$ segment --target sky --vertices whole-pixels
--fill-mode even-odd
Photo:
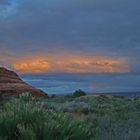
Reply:
[[[21,73],[94,73],[140,73],[140,54],[139,56],[140,48],[140,7],[139,9],[140,1],[138,0],[23,0],[0,0],[0,65],[13,69]]]

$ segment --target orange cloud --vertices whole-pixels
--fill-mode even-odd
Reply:
[[[24,60],[20,60],[14,64],[13,65],[14,68],[18,71],[22,73],[44,73],[48,72],[51,68],[50,64],[48,63],[46,59],[38,58],[34,59]]]
[[[63,72],[68,73],[123,73],[131,71],[127,63],[124,59],[120,58],[109,57],[105,56],[92,56],[76,55],[72,54],[74,55],[69,55],[53,56],[49,56],[49,59],[45,57],[35,58],[30,59],[26,60],[20,60],[16,62],[13,66],[17,71],[24,73],[48,73],[52,72],[57,73]]]

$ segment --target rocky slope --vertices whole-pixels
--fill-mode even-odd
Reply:
[[[44,92],[33,87],[29,85],[20,79],[20,78],[15,72],[5,69],[7,68],[0,67],[0,95],[5,96],[18,96],[18,95],[23,93],[28,92],[34,95],[34,96],[41,97],[45,96],[45,93]]]

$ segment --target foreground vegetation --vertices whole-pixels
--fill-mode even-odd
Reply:
[[[1,104],[0,123],[0,140],[140,140],[140,98],[138,97],[129,98],[127,97],[99,96],[65,97],[56,97],[47,99],[37,100],[29,94],[24,94],[18,99],[13,100],[7,103]]]

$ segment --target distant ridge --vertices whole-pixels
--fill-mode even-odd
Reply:
[[[88,95],[106,95],[119,96],[140,96],[140,91],[136,91],[130,92],[132,91],[126,92],[127,91],[123,92],[111,92],[97,93],[88,93]]]
[[[28,92],[32,94],[32,95],[37,97],[41,97],[45,96],[45,93],[42,91],[31,86],[26,83],[13,71],[7,69],[3,67],[0,67],[0,95],[5,96],[17,96],[23,93]]]

